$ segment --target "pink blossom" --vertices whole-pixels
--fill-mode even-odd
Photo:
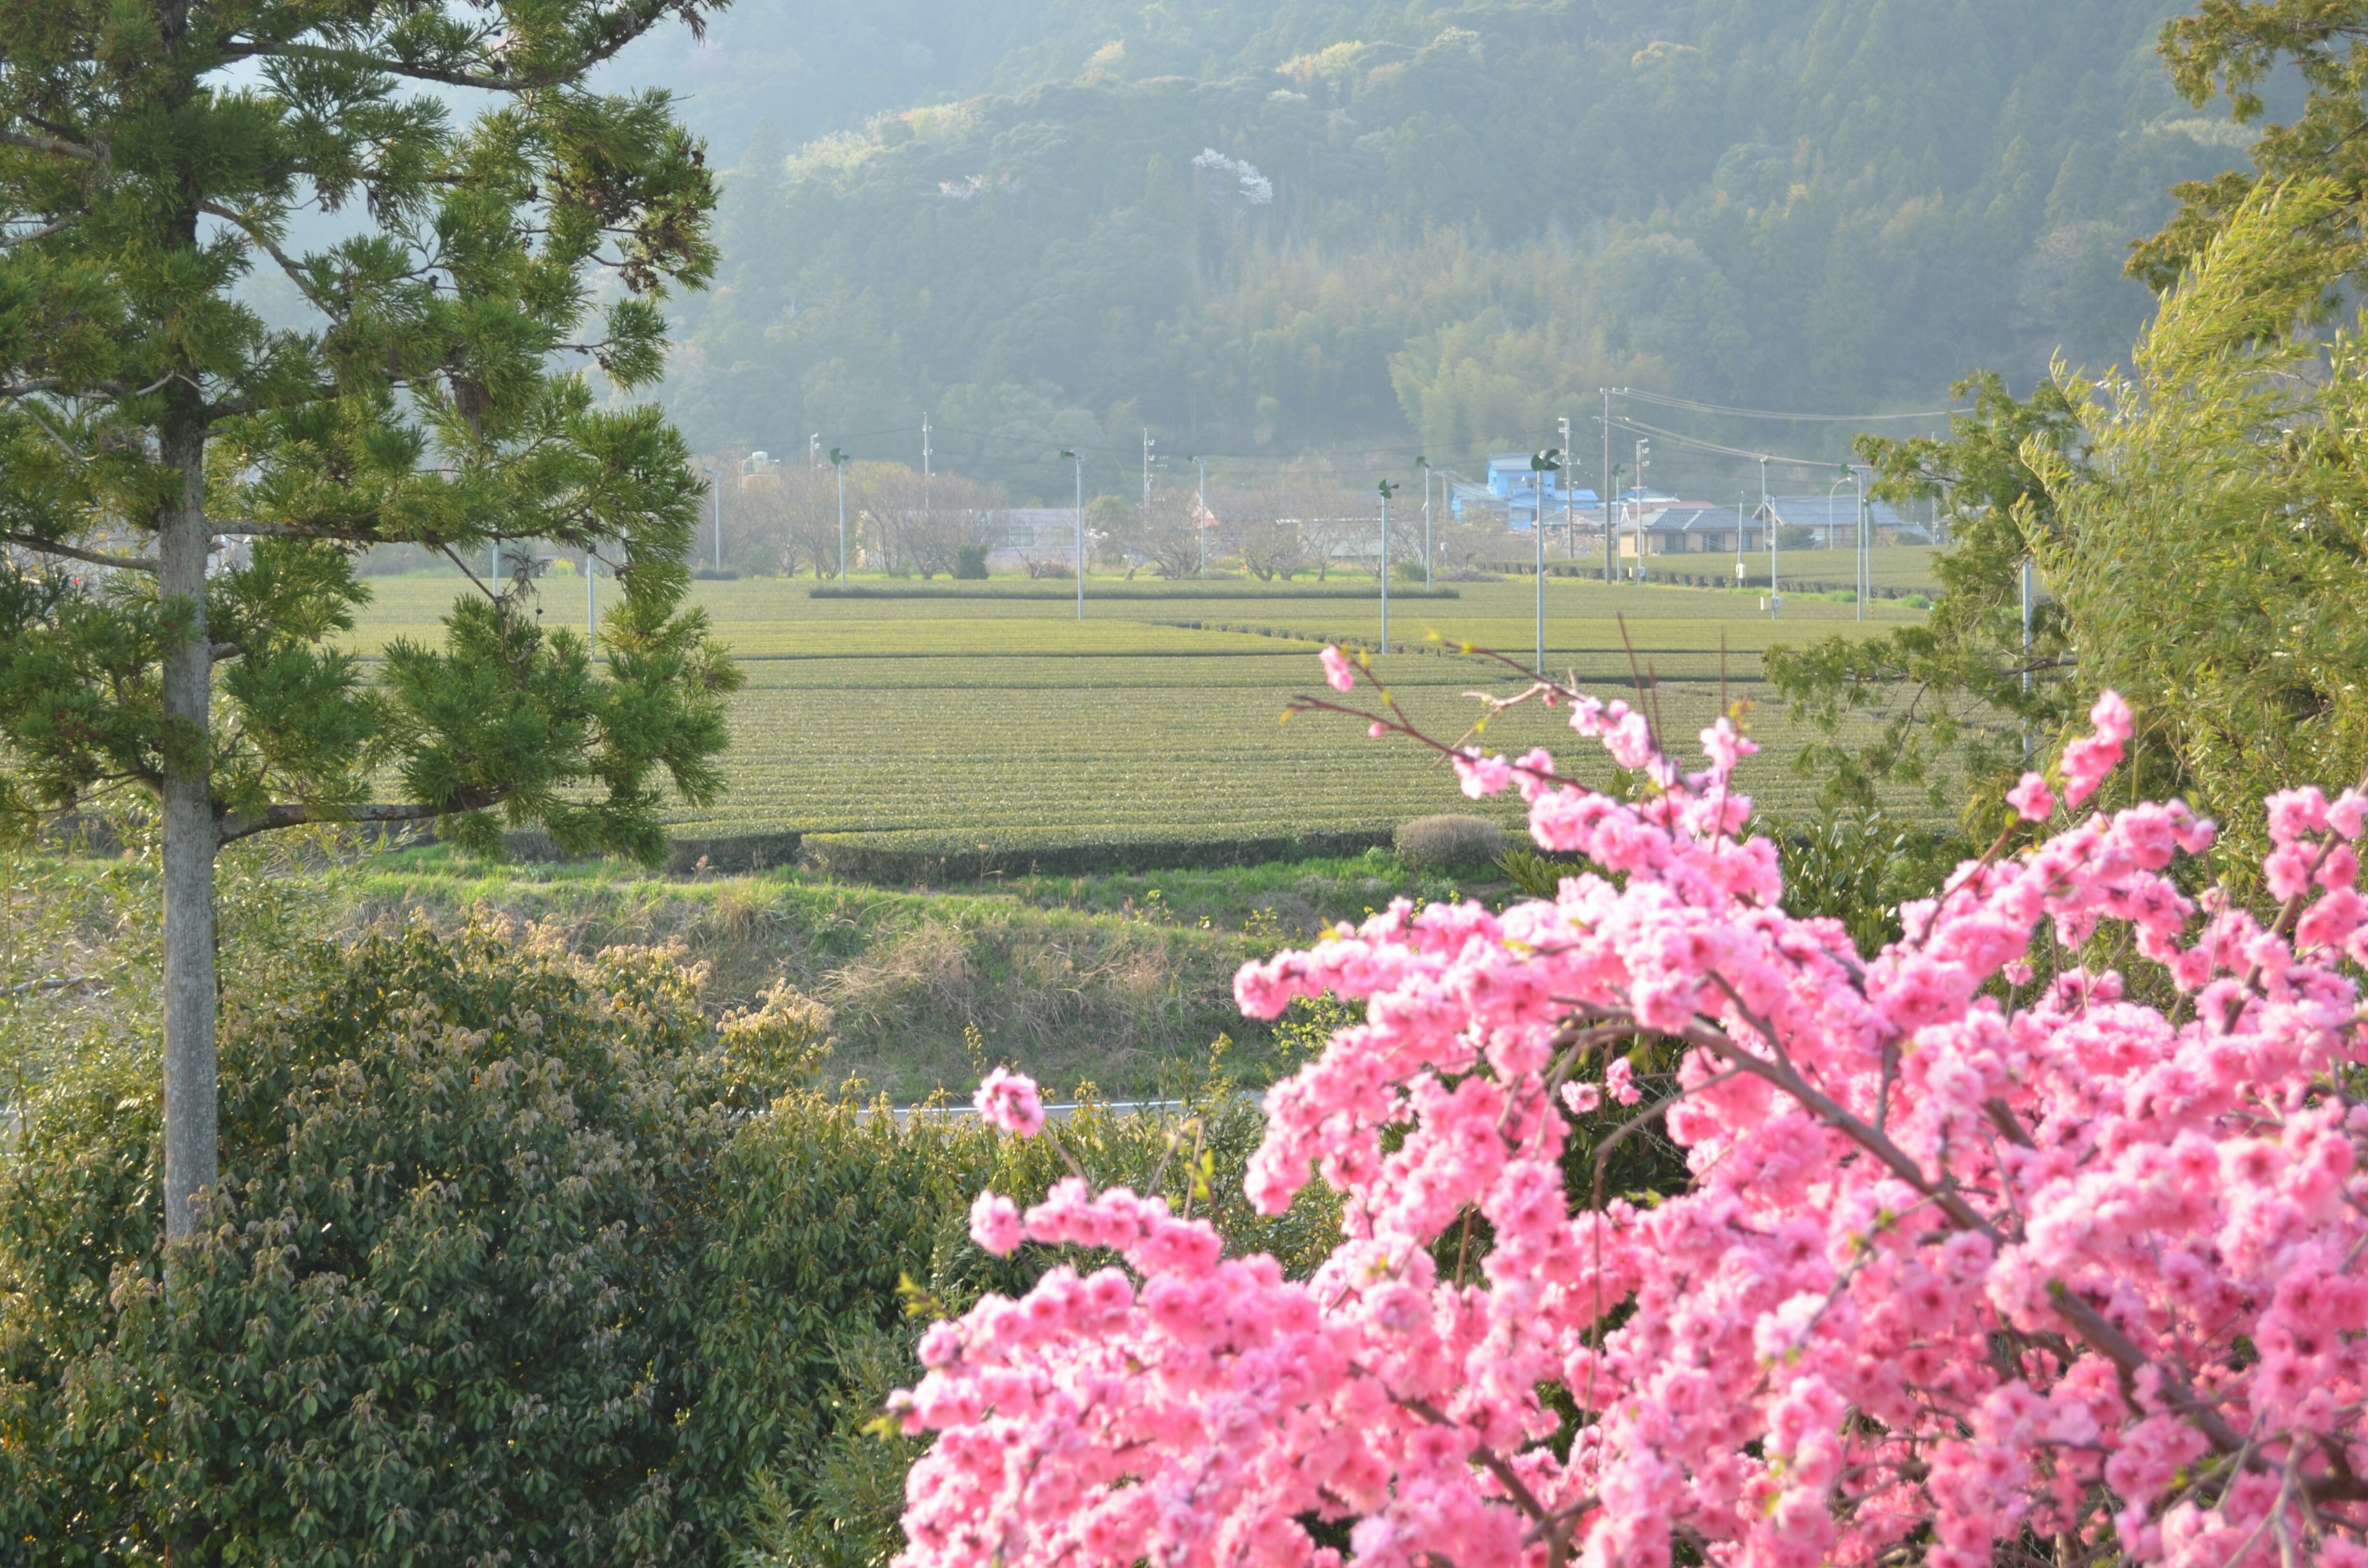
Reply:
[[[984,1079],[974,1096],[974,1107],[984,1121],[999,1131],[1023,1138],[1032,1137],[1043,1128],[1045,1119],[1036,1084],[1031,1078],[997,1067]]]
[[[973,1202],[970,1215],[970,1235],[976,1245],[998,1256],[1007,1256],[1017,1250],[1024,1237],[1019,1210],[1009,1199],[990,1191],[983,1191]]]
[[[1498,756],[1484,754],[1475,747],[1466,747],[1453,754],[1451,758],[1461,783],[1462,791],[1467,798],[1477,799],[1501,792],[1511,782],[1512,767],[1507,760]]]
[[[998,1253],[1026,1239],[1078,1251],[1017,1300],[992,1295],[922,1336],[919,1382],[890,1402],[907,1432],[933,1437],[909,1474],[903,1568],[1346,1567],[1331,1540],[1378,1568],[1731,1564],[1737,1568],[1902,1562],[1986,1568],[2038,1542],[2179,1568],[2310,1562],[2368,1568],[2368,1108],[2351,1096],[2368,1046],[2352,965],[2368,955],[2368,902],[2356,888],[2362,809],[2290,790],[2274,806],[2271,880],[2301,903],[2289,935],[2177,862],[2211,846],[2211,827],[2175,801],[2088,817],[2019,852],[1960,868],[1942,893],[1903,908],[1904,938],[1863,954],[1839,923],[1785,911],[1773,845],[1748,839],[1711,775],[1664,772],[1637,714],[1573,697],[1574,725],[1633,756],[1655,786],[1621,800],[1559,778],[1530,800],[1537,842],[1587,859],[1549,901],[1391,907],[1241,970],[1235,994],[1258,1017],[1326,993],[1362,1006],[1314,1058],[1272,1088],[1244,1189],[1258,1212],[1281,1216],[1318,1180],[1338,1198],[1330,1254],[1303,1280],[1153,1196],[1064,1178],[1026,1212],[990,1192],[972,1207],[972,1235]],[[1574,1119],[1643,1096],[1627,1042],[1641,1033],[1676,1062],[1657,1129],[1684,1152],[1691,1185],[1648,1204],[1597,1186]],[[2064,771],[2086,800],[2129,737],[2128,709],[2111,699]],[[1039,1106],[999,1074],[980,1099]]]
[[[2100,696],[2089,715],[2094,729],[2090,735],[2067,743],[2063,755],[2065,804],[2076,808],[2085,801],[2123,757],[2123,745],[2133,733],[2132,714],[2126,703],[2115,693],[2109,691]]]
[[[2044,822],[2054,812],[2055,801],[2043,776],[2036,772],[2026,772],[2007,796],[2008,803],[2014,807],[2023,821],[2033,823]]]
[[[1351,691],[1355,684],[1356,667],[1353,662],[1342,653],[1338,645],[1326,645],[1320,653],[1319,657],[1325,670],[1327,683],[1335,690],[1344,693]]]

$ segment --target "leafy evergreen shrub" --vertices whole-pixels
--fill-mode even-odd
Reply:
[[[142,1066],[121,1062],[56,1080],[32,1105],[0,1226],[0,1522],[28,1560],[356,1564],[464,1559],[598,1563],[713,1561],[717,1535],[679,1420],[696,1396],[694,1297],[682,1290],[708,1239],[713,1162],[752,1110],[819,1063],[825,1014],[785,989],[752,1014],[707,1024],[695,1006],[695,976],[665,952],[620,950],[590,964],[514,946],[483,927],[449,940],[417,929],[370,938],[318,964],[303,991],[279,1005],[227,1004],[221,1111],[225,1177],[199,1242],[165,1266],[154,1201],[157,1108]]]
[[[352,1565],[438,1562],[877,1564],[894,1547],[911,1446],[870,1433],[882,1394],[913,1378],[911,1300],[966,1307],[986,1290],[1023,1293],[1059,1256],[999,1261],[970,1244],[962,1212],[982,1186],[1032,1202],[1066,1171],[1045,1144],[1010,1144],[963,1115],[898,1116],[810,1088],[827,1052],[828,1013],[785,986],[746,1013],[710,1020],[696,1003],[700,974],[674,949],[615,949],[591,961],[482,926],[447,938],[420,927],[295,954],[279,984],[227,999],[222,1043],[224,1187],[198,1242],[167,1269],[161,1256],[154,1055],[97,1051],[33,1086],[0,1208],[0,1562]],[[1064,1131],[1097,1182],[1128,1181],[1212,1214],[1234,1244],[1310,1267],[1337,1237],[1337,1214],[1321,1195],[1273,1221],[1248,1210],[1241,1178],[1262,1126],[1255,1105],[1217,1077],[1175,1119],[1081,1114]]]

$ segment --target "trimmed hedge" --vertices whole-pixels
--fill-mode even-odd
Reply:
[[[876,846],[856,836],[810,835],[804,841],[803,862],[808,868],[842,879],[900,886],[932,885],[1028,875],[1075,876],[1126,874],[1155,870],[1203,869],[1304,859],[1348,858],[1390,845],[1392,835],[1383,831],[1309,833],[1299,835],[1212,839],[1146,838],[1063,846],[985,845],[967,849]]]
[[[1262,586],[1178,579],[1168,583],[1096,583],[1088,579],[1085,597],[1091,600],[1241,599],[1379,600],[1378,586],[1333,587],[1327,585]],[[1076,592],[1073,576],[1065,589],[1033,582],[1005,586],[985,585],[821,584],[806,589],[811,599],[973,599],[1075,601]],[[1462,597],[1454,587],[1392,588],[1392,599],[1454,599]]]

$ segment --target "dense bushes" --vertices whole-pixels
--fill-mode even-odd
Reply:
[[[902,1277],[955,1304],[1030,1280],[969,1246],[962,1210],[982,1185],[1030,1198],[1060,1174],[1041,1147],[1011,1150],[968,1120],[884,1116],[803,1089],[822,1061],[827,1014],[785,988],[746,1015],[705,1019],[677,953],[621,949],[589,962],[482,927],[446,938],[418,927],[303,958],[286,1000],[229,999],[222,1034],[224,1187],[202,1242],[166,1269],[158,1255],[154,1071],[130,1053],[90,1059],[34,1093],[0,1210],[0,1527],[22,1561],[370,1564],[448,1561],[723,1563],[743,1550],[864,1562],[894,1528],[904,1450],[864,1435],[880,1394],[911,1368]],[[1257,1247],[1316,1256],[1324,1216],[1250,1223],[1238,1194],[1258,1118],[1220,1088],[1216,1108],[1187,1127],[1093,1116],[1070,1125],[1095,1176],[1197,1192]]]

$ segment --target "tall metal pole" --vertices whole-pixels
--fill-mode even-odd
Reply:
[[[1424,501],[1424,554],[1426,592],[1434,588],[1433,573],[1434,547],[1432,538],[1431,499],[1431,466],[1426,457],[1417,457],[1416,462],[1423,476],[1425,489]]]
[[[1574,484],[1571,475],[1576,470],[1565,472],[1563,486],[1565,507],[1565,556],[1575,561],[1576,554],[1573,502]],[[1566,454],[1570,451],[1571,422],[1566,416],[1558,419],[1557,424],[1562,445],[1561,449]]]
[[[1624,471],[1619,467],[1609,465],[1607,460],[1606,477],[1607,487],[1603,508],[1604,582],[1609,586],[1615,581],[1615,527],[1613,507],[1619,491],[1618,479]]]
[[[2030,652],[2032,646],[2033,565],[2031,556],[2026,554],[2021,565],[2021,611],[2024,670],[2021,676],[2021,688],[2026,699],[2032,688],[2032,679]],[[2033,742],[2027,729],[2022,735],[2024,759],[2027,765],[2032,755]]]
[[[1206,573],[1206,542],[1209,519],[1206,503],[1206,458],[1195,457],[1195,460],[1199,468],[1199,514],[1195,520],[1199,545],[1200,562],[1199,575],[1205,580]]]
[[[1059,455],[1076,463],[1076,501],[1077,618],[1081,622],[1085,617],[1086,532],[1083,518],[1082,490],[1082,458],[1076,451],[1063,449]]]
[[[1380,557],[1381,614],[1380,652],[1386,654],[1389,647],[1388,626],[1390,549],[1389,522],[1389,503],[1395,487],[1392,481],[1383,478],[1377,487],[1381,501],[1381,552]]]
[[[1608,586],[1614,579],[1614,549],[1611,538],[1613,503],[1617,494],[1616,472],[1611,464],[1611,429],[1609,412],[1610,389],[1601,389],[1603,400],[1603,458],[1602,468],[1607,488],[1603,498],[1605,546],[1605,581]]]
[[[1550,449],[1532,457],[1531,466],[1533,474],[1535,505],[1533,521],[1536,663],[1533,669],[1541,676],[1545,671],[1544,644],[1544,598],[1543,502],[1546,476],[1557,469],[1562,453],[1561,449]]]
[[[1836,481],[1829,490],[1829,503],[1827,515],[1828,519],[1828,549],[1832,546],[1834,528],[1831,511],[1834,492],[1842,482],[1855,483],[1855,472],[1847,470],[1844,478]],[[1858,596],[1858,619],[1862,620],[1864,608],[1862,596]],[[1854,576],[1856,572],[1856,541],[1854,537]]]
[[[1854,522],[1854,539],[1859,574],[1857,598],[1859,612],[1857,619],[1862,621],[1866,619],[1866,603],[1871,595],[1872,562],[1862,477],[1854,465],[1851,470],[1856,505]]]
[[[586,582],[586,622],[587,655],[596,645],[597,632],[597,585],[594,572],[596,557],[588,546],[585,554],[585,571]]]
[[[1143,429],[1143,513],[1147,520],[1151,504],[1151,485],[1149,466],[1154,440],[1149,437],[1147,425]]]
[[[1781,615],[1780,565],[1777,520],[1770,508],[1767,481],[1767,456],[1759,458],[1761,499],[1760,515],[1767,529],[1770,574],[1770,612],[1772,619]]]
[[[1649,441],[1640,438],[1636,443],[1636,486],[1638,493],[1635,517],[1635,545],[1638,560],[1635,571],[1635,580],[1640,583],[1645,580],[1645,510],[1647,491],[1646,477],[1649,456]]]
[[[715,566],[720,574],[723,565],[723,475],[719,472],[713,488],[715,551]]]
[[[845,467],[849,456],[835,446],[828,454],[837,472],[838,538],[838,581],[843,585],[847,580],[848,561],[845,497]]]

